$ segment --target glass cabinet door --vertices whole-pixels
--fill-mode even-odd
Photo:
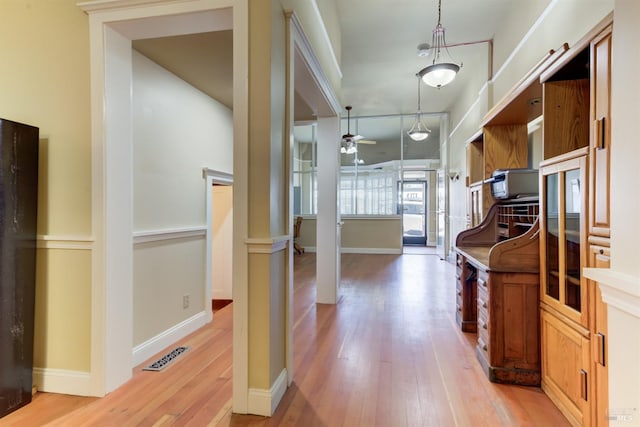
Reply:
[[[542,255],[541,276],[542,301],[578,322],[587,326],[586,311],[586,283],[580,271],[586,264],[585,240],[586,228],[585,208],[586,204],[586,157],[578,157],[554,164],[545,165],[541,168],[543,189],[541,198],[542,208],[542,218],[541,251]]]
[[[580,179],[580,170],[575,169],[564,172],[564,224],[565,268],[565,278],[564,282],[565,292],[565,304],[577,311],[581,311],[581,261],[580,222],[583,221],[581,207],[582,196],[581,188],[584,183]]]
[[[558,301],[560,300],[560,270],[558,248],[559,250],[559,206],[558,191],[559,173],[553,173],[545,176],[545,188],[547,189],[545,197],[546,239],[546,282],[545,291],[548,296]]]

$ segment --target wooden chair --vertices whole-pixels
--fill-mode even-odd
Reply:
[[[299,215],[296,219],[294,226],[294,243],[293,243],[295,251],[299,254],[305,253],[304,252],[304,248],[299,245],[295,240],[299,237],[301,225],[303,218]]]

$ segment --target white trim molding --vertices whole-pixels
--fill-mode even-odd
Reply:
[[[311,75],[320,91],[331,109],[337,114],[342,111],[342,106],[329,81],[317,57],[314,52],[310,42],[305,33],[295,13],[293,13],[290,18],[293,36],[295,43],[295,47],[300,53],[310,71]],[[338,66],[339,77],[343,76]]]
[[[203,170],[203,178],[211,177],[211,181],[213,184],[232,185],[233,181],[233,175],[229,173],[217,171],[213,169],[208,168],[204,167]]]
[[[92,384],[91,374],[89,372],[54,369],[33,367],[33,383],[38,391],[83,396],[95,396],[94,388]]]
[[[585,268],[583,271],[586,277],[599,283],[602,294],[602,298],[605,303],[640,319],[640,277],[630,275],[609,269],[591,268]]]
[[[341,253],[360,254],[402,254],[404,249],[400,248],[369,248],[341,247]]]
[[[269,254],[281,251],[287,248],[287,243],[292,242],[292,237],[288,235],[283,235],[281,236],[275,236],[271,238],[250,238],[245,240],[247,247],[248,253],[258,253]]]
[[[361,254],[381,254],[398,255],[403,253],[402,248],[359,248],[341,247],[340,253]],[[310,253],[317,253],[317,248],[315,247],[305,246],[303,251]]]
[[[321,29],[329,50],[330,51],[333,64],[341,80],[343,78],[343,74],[330,38],[323,18],[318,6],[316,0],[309,1],[310,2],[317,17],[322,23]]]
[[[91,71],[91,96],[92,232],[95,238],[92,251],[91,306],[91,383],[96,395],[103,395],[116,389],[131,378],[133,330],[133,185],[131,98],[131,41],[143,38],[170,36],[233,28],[234,158],[242,158],[242,153],[247,144],[248,114],[248,9],[248,0],[99,0],[79,3],[78,7],[89,15],[89,52]],[[235,412],[245,412],[248,387],[246,360],[247,347],[246,322],[241,317],[248,317],[243,301],[246,297],[246,277],[242,272],[247,267],[241,259],[234,271],[234,285],[238,285],[238,301],[234,310],[234,342],[233,407]],[[240,182],[239,200],[247,193],[242,181],[236,177],[235,183]],[[234,169],[245,174],[247,168],[240,168],[234,160]]]
[[[207,324],[208,320],[208,316],[206,311],[202,311],[150,339],[145,342],[134,347],[132,353],[133,359],[132,368],[142,363],[168,347],[174,345],[178,341]]]
[[[539,16],[535,22],[529,29],[514,49],[498,70],[493,76],[492,81],[495,81],[504,71],[515,58],[517,55],[523,48],[525,44],[538,29],[543,22],[555,7],[558,4],[559,0],[551,0],[551,1],[544,10]]]
[[[206,237],[207,226],[196,226],[194,227],[190,227],[171,229],[141,231],[133,232],[133,244],[137,245],[150,242],[164,241],[197,237]]]
[[[287,370],[283,369],[269,390],[252,388],[249,388],[248,404],[249,412],[255,414],[270,417],[274,412],[287,389]]]
[[[93,236],[75,236],[57,235],[37,235],[37,248],[52,249],[81,250],[92,250],[95,240]]]

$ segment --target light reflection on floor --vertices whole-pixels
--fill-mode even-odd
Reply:
[[[409,245],[407,246],[403,246],[403,254],[417,254],[424,255],[426,254],[431,255],[435,255],[436,253],[436,247],[434,246],[417,246]]]

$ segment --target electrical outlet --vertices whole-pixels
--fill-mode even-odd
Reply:
[[[189,308],[190,304],[190,296],[189,294],[185,294],[184,296],[183,294],[183,309],[185,309]]]

